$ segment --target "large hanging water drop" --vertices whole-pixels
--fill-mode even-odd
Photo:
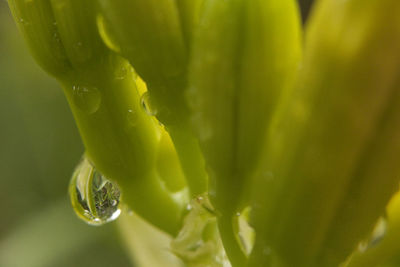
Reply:
[[[90,225],[102,225],[117,219],[121,212],[121,210],[119,206],[121,193],[117,185],[106,178],[106,177],[96,170],[94,166],[90,163],[85,156],[76,168],[73,174],[70,182],[69,191],[72,205],[78,217],[80,218]]]

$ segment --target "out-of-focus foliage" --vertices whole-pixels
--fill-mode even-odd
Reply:
[[[75,216],[67,199],[67,189],[70,176],[83,151],[80,139],[62,91],[57,83],[46,75],[33,61],[10,15],[6,1],[0,0],[0,211],[0,266],[14,267],[57,266],[131,266],[129,259],[123,252],[123,248],[119,245],[118,234],[114,229],[114,224],[99,229],[85,225]]]

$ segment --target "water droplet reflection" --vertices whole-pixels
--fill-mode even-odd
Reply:
[[[72,205],[78,217],[90,225],[102,225],[117,219],[121,212],[119,207],[120,199],[120,191],[117,185],[109,180],[96,170],[94,166],[84,156],[82,160],[76,168],[70,182],[69,192]]]

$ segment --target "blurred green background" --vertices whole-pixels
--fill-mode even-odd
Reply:
[[[113,223],[102,227],[89,226],[80,221],[74,214],[68,199],[67,190],[70,175],[83,154],[83,147],[63,93],[58,84],[41,70],[33,61],[10,15],[7,2],[0,0],[0,212],[0,267],[92,266],[132,266],[119,241],[119,234]]]
[[[13,22],[5,0],[0,0],[0,212],[0,267],[97,266],[132,266],[119,240],[120,235],[114,223],[101,227],[94,227],[86,225],[75,216],[68,199],[67,190],[70,177],[83,152],[83,147],[60,86],[35,64]],[[303,0],[304,7],[303,14],[307,12],[312,0]]]

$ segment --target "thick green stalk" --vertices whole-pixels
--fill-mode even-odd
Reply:
[[[254,206],[259,206],[254,216],[265,229],[258,248],[267,247],[288,266],[336,266],[348,256],[359,241],[368,231],[376,220],[381,215],[397,181],[398,168],[393,160],[398,157],[399,152],[395,140],[399,133],[389,126],[397,121],[394,101],[397,97],[397,82],[400,69],[398,48],[400,44],[399,20],[400,2],[393,0],[346,1],[322,0],[315,10],[314,16],[308,25],[305,56],[297,87],[286,103],[281,106],[269,136],[268,148],[264,158],[265,165],[264,169],[265,179],[255,183]],[[253,257],[264,257],[261,248]],[[395,11],[388,15],[387,10]]]
[[[204,0],[201,21],[197,33],[194,37],[189,79],[188,93],[194,113],[192,120],[197,132],[204,153],[210,176],[211,198],[220,215],[219,222],[221,236],[228,255],[234,266],[244,266],[246,260],[237,243],[237,237],[233,227],[233,221],[242,204],[245,189],[253,173],[257,171],[260,163],[258,159],[263,147],[266,133],[275,107],[282,93],[289,89],[293,80],[301,54],[299,17],[295,1],[261,1],[257,0],[247,1],[238,0],[224,1],[212,1]]]
[[[135,88],[135,81],[131,75],[122,80],[116,79],[113,71],[102,71],[96,68],[92,75],[88,73],[62,81],[64,90],[74,115],[89,157],[103,174],[118,182],[122,190],[124,201],[139,214],[157,226],[170,233],[176,233],[180,224],[182,206],[175,202],[170,195],[162,185],[160,178],[155,170],[157,145],[158,141],[156,125],[140,107],[140,97]],[[123,66],[117,64],[117,70]],[[108,62],[104,65],[110,65],[114,63]],[[130,67],[125,63],[125,67]]]
[[[139,1],[135,0],[100,0],[104,15],[110,23],[110,28],[115,35],[121,50],[121,54],[128,59],[138,73],[147,84],[151,103],[157,111],[155,115],[166,127],[169,132],[174,143],[190,190],[193,197],[203,193],[207,190],[207,177],[197,139],[193,135],[189,126],[189,112],[184,93],[186,86],[186,74],[187,50],[182,31],[178,9],[174,1],[164,0]]]
[[[194,38],[189,80],[188,94],[191,100],[191,107],[194,112],[192,120],[198,136],[206,161],[210,182],[210,198],[221,216],[218,221],[221,237],[232,266],[245,266],[246,259],[237,242],[232,224],[233,215],[236,211],[236,200],[241,197],[237,193],[240,187],[238,181],[232,179],[236,177],[235,152],[236,130],[235,111],[237,99],[236,87],[239,70],[237,56],[239,52],[239,33],[241,1],[204,1],[202,22]],[[220,38],[223,34],[224,38]]]

